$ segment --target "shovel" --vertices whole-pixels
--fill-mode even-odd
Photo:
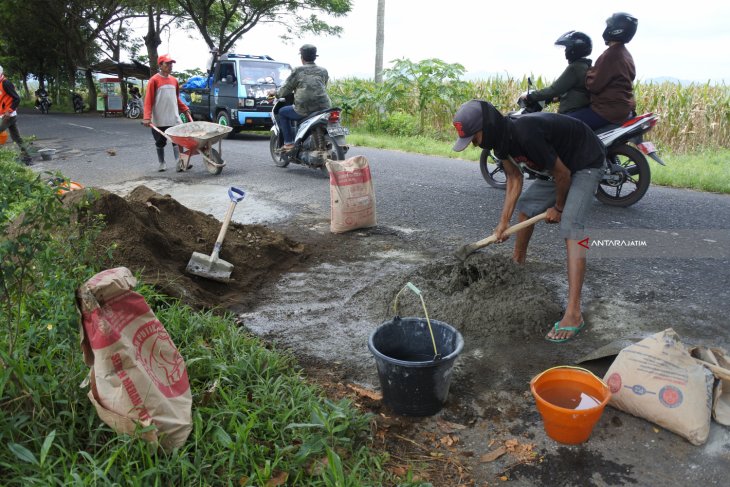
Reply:
[[[497,241],[496,235],[492,233],[492,235],[476,242],[461,246],[453,255],[462,262],[472,253],[477,250],[487,246]],[[545,219],[548,213],[544,212],[529,219],[511,226],[505,230],[504,235],[508,236],[530,226],[531,226]]]
[[[231,187],[228,191],[228,195],[231,201],[216,241],[214,247],[212,254],[210,256],[196,252],[193,253],[186,267],[186,272],[190,274],[221,282],[229,282],[233,268],[232,264],[219,258],[219,253],[233,213],[237,203],[243,199],[245,195],[244,191],[235,187]]]

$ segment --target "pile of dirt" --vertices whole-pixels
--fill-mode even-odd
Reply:
[[[460,330],[469,343],[484,345],[494,342],[496,337],[508,339],[530,339],[545,333],[546,325],[558,320],[561,315],[561,308],[554,289],[549,288],[544,281],[530,272],[526,267],[515,264],[509,257],[482,253],[472,255],[463,263],[451,258],[445,260],[439,259],[419,267],[396,280],[400,285],[382,283],[372,291],[376,295],[372,298],[384,309],[391,304],[404,282],[411,282],[422,291],[430,317],[450,324]],[[402,316],[424,316],[420,299],[408,291],[399,298],[398,314]]]
[[[306,255],[304,246],[279,233],[259,225],[244,225],[232,222],[229,227],[219,257],[234,265],[230,283],[222,283],[184,273],[193,251],[210,256],[222,223],[212,216],[187,208],[168,195],[162,195],[144,186],[138,186],[125,198],[98,188],[68,193],[63,200],[71,204],[88,197],[92,202],[87,213],[104,215],[105,226],[95,244],[99,256],[112,255],[104,261],[107,267],[123,266],[141,274],[145,282],[153,285],[165,294],[177,298],[194,307],[208,309],[228,306],[233,303],[243,306],[251,305],[252,293],[267,283],[276,281],[281,274],[295,265]]]

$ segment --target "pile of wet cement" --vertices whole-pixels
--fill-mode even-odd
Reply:
[[[549,326],[561,317],[561,308],[555,291],[525,267],[517,265],[505,256],[482,253],[472,255],[463,263],[450,258],[435,261],[367,290],[377,309],[388,310],[386,320],[393,317],[393,302],[397,293],[406,282],[411,282],[421,290],[430,318],[445,322],[455,327],[473,343],[487,343],[501,338],[514,339],[527,339],[542,335]],[[424,317],[420,299],[408,289],[398,298],[398,315]]]
[[[168,195],[162,195],[144,186],[138,186],[125,198],[101,189],[68,192],[63,201],[72,204],[88,197],[92,201],[85,214],[103,214],[105,226],[95,243],[97,253],[104,261],[106,267],[124,266],[141,275],[146,283],[153,284],[164,293],[198,308],[210,308],[223,307],[233,302],[245,305],[247,297],[266,283],[276,281],[281,274],[297,263],[304,254],[304,246],[279,233],[259,225],[244,225],[233,222],[229,226],[219,257],[234,265],[230,283],[222,283],[186,274],[185,269],[193,251],[210,256],[222,223],[212,216],[187,208]],[[110,249],[112,258],[105,257]]]

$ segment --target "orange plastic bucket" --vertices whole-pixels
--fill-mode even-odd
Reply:
[[[530,388],[535,400],[538,411],[542,417],[545,431],[549,437],[563,444],[579,444],[588,440],[605,407],[611,396],[610,390],[604,382],[589,371],[578,367],[558,366],[547,370],[539,374],[530,381]]]

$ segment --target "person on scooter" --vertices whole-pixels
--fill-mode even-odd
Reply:
[[[131,83],[128,83],[128,93],[132,99],[137,99],[141,98],[141,94],[139,88],[135,85]]]
[[[145,98],[143,125],[149,127],[153,123],[162,133],[168,128],[181,123],[179,113],[185,113],[188,120],[192,119],[189,109],[179,98],[179,83],[171,74],[175,60],[166,54],[158,57],[159,72],[150,78]],[[166,171],[166,164],[164,156],[164,149],[167,143],[166,137],[153,128],[152,133],[155,142],[159,164],[158,171]],[[177,144],[172,144],[175,162],[179,159],[179,150]]]
[[[48,98],[48,94],[47,90],[43,87],[39,87],[34,93],[36,98],[35,99],[35,107],[36,109],[40,109],[41,100],[44,98]],[[49,101],[49,106],[50,104],[50,99]]]
[[[565,33],[555,41],[555,46],[565,46],[565,56],[568,62],[568,66],[553,84],[546,88],[534,91],[523,97],[528,107],[540,101],[550,102],[559,99],[558,113],[565,114],[587,106],[590,102],[590,96],[585,84],[586,74],[592,63],[588,57],[592,51],[592,42],[589,36],[581,32],[573,30]]]
[[[633,84],[636,74],[633,58],[625,46],[635,35],[639,20],[629,14],[620,12],[612,15],[606,21],[606,27],[602,36],[608,47],[597,59],[593,67],[586,73],[586,87],[590,93],[590,106],[581,109],[568,114],[586,123],[594,130],[610,124],[620,124],[633,114],[636,105],[633,93]]]
[[[564,342],[576,336],[585,327],[581,307],[581,296],[586,264],[586,249],[578,243],[586,238],[585,225],[594,194],[599,183],[606,154],[604,146],[587,125],[566,115],[543,112],[526,114],[516,119],[505,117],[490,103],[480,100],[471,100],[460,107],[452,120],[459,136],[453,148],[454,151],[462,151],[471,143],[483,149],[492,150],[503,162],[507,185],[500,221],[494,231],[498,242],[507,240],[505,233],[516,207],[521,222],[546,211],[548,223],[560,224],[559,234],[565,239],[567,254],[568,296],[566,309],[562,319],[554,324],[545,338],[554,342]],[[513,256],[515,263],[523,264],[526,259],[528,245],[533,232],[533,226],[517,232]],[[521,167],[537,173],[538,177],[523,193],[523,176]]]
[[[21,152],[21,159],[24,164],[28,166],[32,165],[32,159],[22,138],[16,125],[17,119],[17,112],[16,110],[20,103],[20,98],[12,82],[5,77],[2,66],[0,66],[0,132],[7,130],[12,139],[18,146]]]
[[[282,147],[282,151],[292,150],[295,134],[290,122],[302,119],[314,112],[331,108],[331,102],[326,90],[329,77],[326,69],[316,65],[314,61],[318,57],[316,46],[309,44],[305,44],[299,49],[302,66],[295,68],[282,86],[274,95],[279,98],[283,98],[293,94],[294,104],[283,107],[278,114],[280,127],[282,131],[284,145]]]

